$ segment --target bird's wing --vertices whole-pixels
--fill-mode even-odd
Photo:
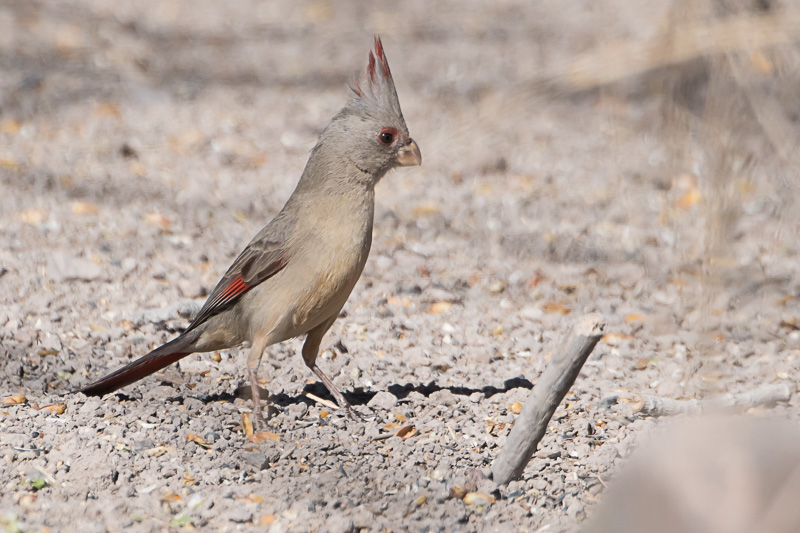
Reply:
[[[230,308],[249,290],[273,276],[287,265],[289,258],[288,252],[285,248],[285,243],[256,237],[242,252],[233,263],[212,292],[197,315],[187,329],[187,332],[199,326],[212,317]]]

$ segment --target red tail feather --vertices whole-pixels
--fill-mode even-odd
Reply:
[[[190,351],[186,352],[178,351],[187,347],[183,346],[185,339],[179,337],[172,341],[152,351],[146,355],[80,390],[88,396],[100,396],[110,393],[158,371],[193,353]]]

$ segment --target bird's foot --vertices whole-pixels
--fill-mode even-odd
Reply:
[[[344,408],[347,417],[354,421],[364,423],[366,422],[366,419],[359,413],[342,397],[343,401],[339,401],[340,408]]]
[[[268,427],[267,426],[266,420],[263,416],[261,410],[260,405],[255,405],[252,414],[252,420],[254,428],[255,433],[266,431]]]
[[[367,422],[357,411],[356,412],[344,396],[326,375],[321,370],[318,366],[314,365],[311,369],[323,383],[336,401],[340,409],[344,409],[348,417],[352,420],[360,422]]]

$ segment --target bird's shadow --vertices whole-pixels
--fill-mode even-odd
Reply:
[[[428,397],[435,392],[444,390],[458,396],[470,396],[475,393],[483,393],[486,399],[498,393],[504,393],[516,388],[533,389],[533,384],[523,377],[515,377],[505,381],[502,387],[486,386],[479,388],[474,388],[459,386],[442,386],[434,381],[424,384],[407,383],[403,385],[398,384],[390,385],[386,390],[402,402],[411,392],[416,392]],[[271,396],[270,400],[277,405],[283,407],[300,403],[305,403],[313,406],[315,402],[305,394],[309,393],[335,403],[335,400],[321,382],[316,382],[305,386],[302,393],[298,395],[292,395],[281,393]],[[353,405],[366,405],[380,391],[374,390],[366,390],[358,386],[357,388],[344,392],[346,399]]]
[[[497,387],[489,385],[479,388],[474,388],[459,386],[442,386],[432,380],[426,384],[417,384],[407,383],[403,385],[398,384],[390,385],[386,390],[395,396],[402,403],[410,393],[416,392],[428,397],[435,392],[444,390],[458,396],[470,396],[475,393],[483,393],[485,398],[519,388],[532,389],[534,385],[524,377],[519,376],[505,381],[502,387]],[[302,393],[296,395],[292,395],[282,392],[271,396],[264,388],[260,389],[263,398],[268,398],[275,405],[281,407],[304,403],[310,406],[315,405],[315,401],[310,398],[308,394],[336,403],[334,399],[321,382],[315,382],[304,386]],[[249,397],[249,386],[242,386],[233,393],[221,393],[194,395],[190,396],[206,404],[220,401],[231,402],[238,398]],[[368,390],[358,387],[343,393],[347,400],[353,405],[366,405],[380,391],[374,390]],[[135,397],[122,392],[117,392],[116,396],[122,401],[134,401]],[[182,402],[185,397],[181,395],[169,399],[173,401]]]

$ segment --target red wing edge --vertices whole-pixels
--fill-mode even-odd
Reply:
[[[216,289],[189,326],[186,331],[192,330],[204,322],[211,317],[229,308],[234,304],[248,291],[262,282],[271,277],[284,268],[287,263],[287,255],[283,252],[278,258],[267,266],[263,271],[259,272],[254,276],[247,276],[253,280],[250,285],[243,280],[241,272],[221,290]]]

